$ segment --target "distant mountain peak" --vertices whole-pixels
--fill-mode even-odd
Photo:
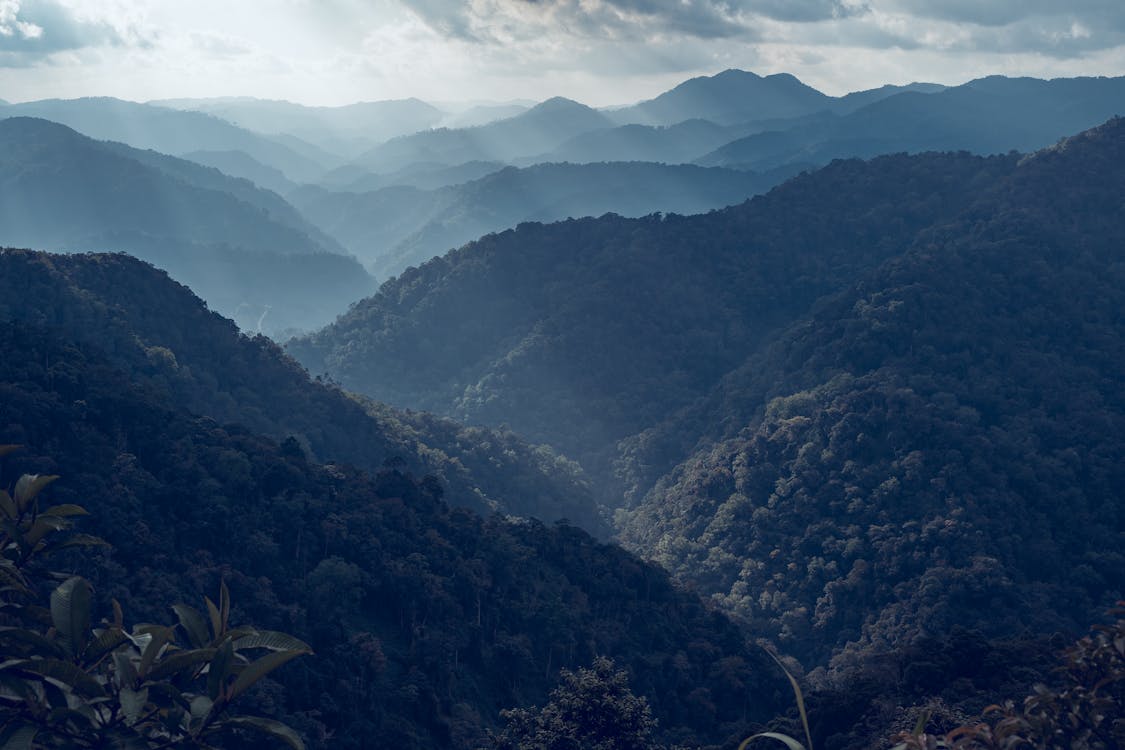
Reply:
[[[525,114],[562,112],[565,111],[590,110],[591,108],[577,101],[565,97],[557,96],[543,101],[530,109]]]

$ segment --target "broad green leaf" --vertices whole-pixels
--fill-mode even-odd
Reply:
[[[215,657],[217,650],[209,648],[181,651],[166,657],[153,666],[146,677],[151,680],[162,680],[170,678],[187,669],[206,663]]]
[[[40,634],[29,630],[17,628],[5,628],[0,631],[0,644],[3,644],[5,653],[10,653],[18,650],[25,651],[24,656],[29,657],[33,656],[62,658],[66,655],[66,651],[57,644]]]
[[[31,750],[33,741],[38,732],[37,728],[31,725],[19,723],[11,723],[0,734],[0,750]]]
[[[31,502],[35,499],[42,489],[59,478],[59,475],[22,475],[16,484],[14,496],[19,512],[25,512],[30,506]]]
[[[217,641],[222,634],[222,623],[221,614],[219,609],[210,598],[205,596],[204,598],[211,622],[213,641]]]
[[[52,592],[50,599],[50,605],[52,621],[69,653],[74,656],[81,654],[85,647],[91,620],[90,610],[91,606],[91,595],[89,585],[85,580],[79,577],[71,577]]]
[[[126,718],[126,722],[130,726],[134,725],[140,719],[144,713],[144,709],[148,702],[148,688],[143,688],[140,690],[133,690],[129,688],[123,688],[119,694],[122,710]]]
[[[253,729],[267,734],[283,742],[292,750],[304,750],[305,746],[299,735],[290,727],[278,721],[261,717],[237,716],[224,720],[221,725]]]
[[[18,511],[12,498],[6,490],[0,490],[0,509],[9,519],[14,520],[18,517]]]
[[[104,690],[99,682],[80,668],[71,663],[56,659],[33,659],[24,661],[19,667],[22,671],[30,672],[58,682],[86,697],[100,697],[104,695]]]
[[[746,750],[749,744],[755,740],[762,738],[766,738],[775,740],[784,744],[791,750],[807,750],[798,740],[784,734],[771,732],[764,732],[753,735],[742,742],[739,746],[738,750]]]
[[[124,649],[113,654],[113,659],[118,685],[123,688],[131,687],[136,684],[137,676],[137,670],[129,653]]]
[[[175,604],[173,608],[190,643],[195,648],[201,648],[209,644],[211,640],[208,635],[207,625],[202,616],[196,609],[185,604]]]
[[[232,671],[234,659],[234,653],[231,641],[227,639],[216,652],[209,665],[207,682],[208,694],[212,701],[216,701],[223,697],[226,680]]]
[[[229,624],[229,617],[231,605],[229,590],[224,580],[220,581],[220,609],[221,625],[222,629],[221,633],[225,634]]]
[[[83,659],[88,662],[95,662],[128,640],[124,632],[119,627],[114,626],[109,628],[95,631],[95,638],[91,640],[83,654]]]
[[[146,677],[152,665],[161,652],[171,639],[173,635],[173,628],[165,627],[157,627],[152,629],[150,642],[145,646],[138,669],[138,673],[142,678]]]
[[[82,533],[75,533],[67,536],[63,539],[50,545],[50,549],[53,551],[76,547],[107,547],[111,546],[108,542],[96,536]]]
[[[272,631],[257,631],[238,638],[234,642],[234,648],[238,650],[256,648],[264,648],[275,651],[299,651],[311,654],[312,650],[308,644],[288,634]]]
[[[73,504],[60,504],[51,507],[41,512],[41,516],[71,517],[78,516],[85,516],[90,514],[83,507]]]
[[[246,666],[239,674],[230,691],[230,699],[235,698],[263,677],[293,659],[306,654],[301,651],[282,651],[270,653]]]

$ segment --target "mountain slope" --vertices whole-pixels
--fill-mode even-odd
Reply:
[[[570,138],[582,133],[613,126],[612,121],[602,114],[577,102],[555,96],[518,115],[477,127],[454,129],[436,129],[393,139],[367,152],[355,160],[355,164],[378,173],[392,172],[417,163],[438,163],[452,166],[472,161],[497,161],[508,162],[514,159],[548,152]]]
[[[0,120],[0,241],[10,245],[69,250],[126,250],[160,265],[199,291],[214,306],[253,329],[268,311],[266,326],[274,331],[294,326],[311,327],[331,319],[349,297],[359,298],[370,289],[370,281],[354,259],[326,251],[339,246],[326,237],[323,245],[309,235],[323,236],[276,195],[195,164],[117,144],[96,142],[58,124],[29,118]]]
[[[291,194],[289,199],[309,218],[367,263],[375,276],[385,278],[483,235],[531,221],[553,221],[571,217],[615,213],[628,216],[642,216],[658,212],[697,213],[740,202],[775,185],[788,173],[760,175],[743,171],[702,169],[691,165],[669,166],[646,163],[600,163],[583,165],[543,164],[521,169],[510,167],[465,184],[428,191],[399,186],[364,194],[340,194],[306,187]]]
[[[659,561],[809,660],[853,665],[889,645],[962,626],[989,635],[1076,629],[1121,596],[1125,510],[1118,488],[1125,477],[1125,404],[1119,384],[1125,379],[1124,263],[1125,223],[1120,197],[1125,189],[1125,120],[1116,120],[1021,161],[1014,173],[980,193],[964,213],[921,234],[913,247],[829,301],[727,377],[695,424],[710,424],[700,447],[623,518],[623,540]]]
[[[790,74],[779,74],[762,77],[750,72],[730,69],[713,76],[693,78],[650,100],[608,113],[615,121],[622,124],[671,125],[695,118],[706,119],[724,126],[762,119],[797,117],[830,108],[831,98],[801,82]]]
[[[517,433],[554,446],[581,462],[605,488],[609,487],[615,442],[655,424],[703,395],[773,333],[805,312],[817,298],[840,289],[904,247],[919,230],[962,209],[970,186],[1014,168],[1014,159],[982,159],[965,155],[935,155],[922,158],[888,157],[868,163],[846,162],[796,179],[742,205],[700,216],[629,219],[611,216],[545,225],[529,224],[478,241],[400,275],[321,332],[289,343],[288,350],[313,372],[327,372],[349,388],[393,404],[425,409],[477,423],[510,425]]]
[[[267,137],[255,134],[212,116],[196,112],[187,112],[110,98],[82,98],[71,100],[44,100],[10,105],[0,110],[0,117],[36,117],[63,124],[91,138],[121,142],[140,149],[151,149],[162,153],[176,155],[202,150],[241,150],[262,163],[282,171],[288,178],[299,182],[311,180],[325,170],[325,165],[308,155]]]
[[[1051,144],[1060,138],[1104,122],[1108,118],[1125,111],[1125,78],[1083,78],[1043,80],[994,77],[975,81],[937,93],[906,92],[877,101],[850,114],[791,129],[752,135],[728,144],[696,161],[703,165],[766,169],[790,162],[825,164],[836,158],[866,157],[887,153],[938,150],[967,150],[981,154],[1034,150]]]
[[[777,708],[781,685],[770,674],[766,658],[732,623],[671,586],[665,573],[568,525],[486,520],[444,504],[439,483],[390,468],[370,476],[344,465],[320,466],[308,460],[295,440],[278,444],[240,427],[198,417],[116,368],[99,349],[68,340],[56,329],[7,320],[0,330],[1,441],[24,445],[21,454],[2,459],[5,485],[21,472],[62,474],[48,494],[58,502],[79,502],[93,513],[81,526],[106,538],[114,548],[57,563],[90,578],[99,614],[111,612],[111,597],[136,619],[166,620],[169,605],[214,594],[221,580],[231,588],[236,620],[292,633],[311,644],[316,654],[245,694],[246,708],[286,722],[301,732],[310,750],[380,747],[466,750],[482,746],[501,708],[542,702],[559,666],[576,667],[608,654],[633,673],[636,690],[649,698],[668,740],[694,736],[705,742],[731,742]],[[709,706],[707,714],[684,709],[692,705]],[[136,290],[141,297],[160,290]]]

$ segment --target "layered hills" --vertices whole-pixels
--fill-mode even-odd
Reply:
[[[845,671],[871,654],[961,625],[992,635],[1079,628],[1122,594],[1120,547],[1125,525],[1116,493],[1125,445],[1120,438],[1125,409],[1116,385],[1125,378],[1121,323],[1122,173],[1125,121],[1115,120],[1033,156],[904,155],[835,163],[734,208],[695,217],[603,218],[522,227],[477,241],[394,279],[323,331],[289,345],[310,368],[382,399],[484,424],[507,424],[580,460],[604,490],[616,479],[627,500],[618,520],[624,542],[693,583],[799,657]]]
[[[94,141],[62,125],[34,118],[0,119],[0,240],[9,245],[72,251],[108,250],[127,251],[163,267],[203,295],[209,303],[251,330],[278,331],[293,328],[309,328],[329,321],[349,300],[369,292],[373,284],[359,263],[274,193],[184,160],[113,143]]]
[[[363,260],[377,277],[386,278],[483,235],[532,221],[554,221],[567,218],[612,213],[628,216],[643,216],[661,212],[698,213],[740,202],[777,184],[795,170],[776,170],[770,174],[637,162],[584,164],[542,164],[521,169],[508,167],[463,184],[428,190],[401,185],[363,193],[334,192],[308,186],[289,194],[289,200],[309,219]]]
[[[224,370],[240,372],[275,398],[287,377],[290,403],[325,404],[324,387],[310,381],[262,340],[247,340],[165,276],[125,256],[55,256],[4,249],[0,373],[0,442],[24,447],[0,460],[5,484],[22,472],[62,474],[50,493],[57,502],[79,502],[93,514],[82,529],[102,535],[113,548],[58,562],[91,580],[99,613],[110,612],[111,597],[135,618],[160,620],[171,604],[213,594],[221,579],[232,589],[237,620],[294,633],[313,646],[317,655],[257,686],[243,702],[248,709],[296,727],[310,748],[477,748],[499,720],[500,708],[542,702],[558,668],[589,664],[596,655],[609,655],[634,675],[634,688],[649,699],[668,742],[688,736],[711,742],[734,741],[777,709],[780,686],[761,651],[749,646],[738,627],[672,586],[666,573],[567,524],[480,517],[455,506],[471,499],[432,476],[418,478],[398,462],[370,474],[341,463],[317,464],[297,436],[277,442],[238,423],[215,420],[220,411],[261,422],[261,404],[216,377]],[[143,350],[148,366],[135,361],[152,332],[133,323],[156,317],[163,343]],[[333,430],[333,412],[324,413],[320,426]],[[399,438],[388,432],[372,452]],[[109,287],[116,293],[112,305],[101,301]]]

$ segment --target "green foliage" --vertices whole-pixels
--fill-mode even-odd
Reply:
[[[560,684],[551,693],[549,703],[538,709],[510,709],[501,713],[507,725],[504,730],[491,738],[494,750],[657,750],[652,738],[656,724],[647,701],[633,694],[625,671],[617,669],[612,660],[599,656],[589,668],[581,668],[574,672],[565,669],[560,672]]]
[[[900,735],[893,750],[1004,750],[1008,748],[1023,747],[1039,750],[1113,750],[1125,746],[1125,603],[1121,603],[1110,613],[1118,617],[1113,625],[1097,626],[1092,634],[1083,638],[1064,652],[1055,686],[1038,685],[1019,707],[1010,701],[987,708],[979,722],[959,727],[945,734],[928,734],[921,725],[912,733]]]
[[[294,750],[305,750],[302,739],[284,723],[259,717],[230,714],[231,704],[247,689],[284,664],[312,650],[292,635],[229,626],[230,598],[226,583],[221,584],[220,605],[204,600],[213,616],[208,629],[198,611],[186,605],[175,605],[180,627],[140,624],[126,630],[120,605],[113,601],[113,619],[92,625],[93,599],[90,582],[75,576],[68,577],[51,592],[49,612],[34,605],[35,589],[50,578],[39,565],[50,553],[69,546],[102,543],[96,538],[69,533],[71,517],[86,514],[82,507],[70,503],[40,508],[39,493],[58,476],[23,475],[11,495],[0,490],[0,509],[4,513],[1,562],[10,585],[0,591],[3,621],[0,632],[0,748],[44,748],[207,748],[242,729],[267,734]],[[13,446],[3,446],[0,456]]]

